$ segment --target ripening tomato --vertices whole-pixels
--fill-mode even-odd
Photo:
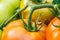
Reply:
[[[39,21],[40,21],[44,20],[47,25],[52,19],[53,17],[54,19],[54,16],[51,11],[47,8],[40,8],[42,9],[37,9],[33,12],[32,21],[35,21],[40,13],[41,15]],[[31,6],[28,6],[27,9],[26,9],[20,14],[24,14],[24,18],[27,19],[28,19],[30,10],[31,8]],[[25,0],[21,0],[20,7],[21,8],[25,7],[27,3],[28,0],[27,1]],[[29,2],[34,5],[36,3]]]
[[[43,24],[41,30],[35,32],[31,32],[27,30],[24,28],[22,20],[15,20],[17,21],[13,21],[8,24],[5,28],[3,32],[1,40],[45,40],[45,32],[46,26],[47,25]],[[28,25],[27,21],[28,20],[23,20],[27,23]],[[33,21],[33,23],[34,23],[34,22]],[[39,24],[38,25],[39,27]]]
[[[46,33],[46,39],[49,40],[60,40],[60,21],[56,16],[50,23],[47,28]]]

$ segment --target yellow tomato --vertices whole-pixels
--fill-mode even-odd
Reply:
[[[40,13],[41,15],[39,21],[45,20],[43,21],[48,24],[51,19],[55,17],[54,16],[51,11],[47,8],[40,8],[42,9],[38,9],[34,11],[32,17],[32,21],[35,21],[36,19],[39,15]],[[24,18],[27,19],[28,19],[30,10],[31,8],[32,7],[28,6],[27,9],[26,9],[20,14],[24,14]],[[21,0],[20,8],[22,8],[26,6],[28,0]],[[31,2],[29,2],[32,4],[35,4]]]

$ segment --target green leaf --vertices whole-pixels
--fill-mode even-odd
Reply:
[[[60,4],[60,0],[53,0],[53,4]]]

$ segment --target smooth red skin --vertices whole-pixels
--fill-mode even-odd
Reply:
[[[60,21],[56,16],[50,23],[46,29],[46,40],[55,40],[60,39],[60,37],[58,35],[60,35],[60,31],[59,33],[60,30],[56,31],[57,29],[60,29],[60,28],[53,26],[54,25],[58,25],[59,27],[60,23]],[[56,36],[55,35],[56,32],[59,34]]]
[[[21,20],[17,20],[15,21],[14,21],[8,24],[4,30],[2,36],[1,40],[45,40],[45,27],[47,25],[44,25],[43,29],[44,27],[44,30],[41,30],[37,32],[30,32],[25,29],[24,28]],[[25,19],[26,23],[28,22],[26,21]],[[42,29],[42,28],[41,27],[41,29]]]

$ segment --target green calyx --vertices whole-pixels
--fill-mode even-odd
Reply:
[[[41,24],[44,22],[41,22],[41,23],[39,27],[37,27],[38,21],[41,15],[40,14],[34,23],[33,25],[32,20],[32,16],[33,12],[30,12],[30,15],[28,19],[28,24],[26,24],[23,18],[23,14],[22,17],[23,24],[25,29],[31,32],[35,32],[39,31],[42,25]]]
[[[47,3],[46,2],[48,1],[44,0],[30,0],[33,2],[37,4]]]
[[[55,5],[47,4],[44,4],[40,5],[36,5],[32,6],[29,14],[30,14],[28,20],[28,24],[25,23],[22,16],[22,19],[25,29],[29,30],[27,31],[35,32],[39,30],[41,30],[37,28],[37,24],[38,20],[41,15],[39,17],[38,15],[37,22],[36,20],[33,27],[32,22],[32,15],[34,11],[35,10],[41,8],[47,8],[45,7],[50,8],[52,8],[54,10],[53,14],[58,17],[57,15],[59,15],[57,11],[57,10],[54,9],[56,8]],[[39,28],[40,28],[40,27],[39,26]]]
[[[60,18],[60,10],[58,6],[59,5],[54,5],[53,11],[51,10],[50,10],[59,20]]]
[[[28,21],[28,25],[24,22],[23,17],[22,15],[22,19],[25,29],[27,29],[29,31],[38,31],[40,28],[41,27],[37,28],[37,24],[38,20],[41,15],[39,16],[38,17],[35,22],[33,26],[32,23],[32,15],[34,10],[41,8],[47,8],[45,7],[50,8],[51,8],[55,11],[52,13],[59,18],[60,17],[56,15],[60,15],[58,14],[57,13],[57,12],[54,7],[56,5],[54,4],[35,4],[37,5],[32,5],[31,8],[29,17]],[[12,18],[11,16],[8,20],[2,21],[4,22],[0,25],[0,29],[11,21],[13,18],[19,14],[21,13],[19,12],[21,12],[27,8],[29,6],[30,6],[28,2],[27,5],[22,9],[18,9],[14,15],[12,15]],[[58,5],[60,8],[59,4],[55,4]],[[31,0],[27,0],[29,1]],[[35,0],[37,1],[39,0]]]
[[[55,16],[58,15],[56,10],[55,9],[54,5],[55,6],[54,4],[38,4],[40,5],[35,5],[31,6],[30,14],[29,17],[28,21],[28,25],[24,22],[23,17],[22,15],[22,19],[24,26],[24,28],[27,29],[27,30],[32,32],[32,31],[36,32],[36,31],[40,30],[41,26],[37,28],[37,25],[39,17],[42,15],[40,13],[40,16],[39,15],[35,22],[33,26],[32,23],[32,15],[34,10],[41,8],[47,8],[45,7],[50,8],[51,8],[55,11],[52,11]],[[2,25],[4,25],[4,26],[10,22],[8,21],[10,21],[16,16],[19,14],[21,13],[19,12],[21,12],[27,8],[28,6],[27,4],[24,8],[20,9],[18,9],[14,15],[10,18],[8,19],[10,20],[5,21],[7,22],[3,21],[5,22],[0,25],[2,29]],[[58,4],[58,6],[59,6],[59,5]]]
[[[53,15],[59,19],[60,19],[60,8],[59,10],[60,6],[59,4],[41,4],[39,5],[34,5],[32,9],[33,10],[41,8],[52,8],[53,10],[50,9],[50,10],[53,14]]]

